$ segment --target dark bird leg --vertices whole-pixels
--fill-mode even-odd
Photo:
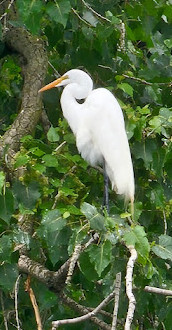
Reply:
[[[104,181],[104,194],[103,203],[103,207],[106,208],[108,215],[109,213],[109,194],[108,190],[109,186],[109,179],[106,171],[105,160],[103,160],[103,165]]]

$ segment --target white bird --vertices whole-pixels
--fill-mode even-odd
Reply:
[[[85,160],[93,166],[104,163],[106,172],[116,193],[124,196],[125,201],[130,200],[132,206],[134,201],[134,179],[133,168],[123,115],[121,108],[117,100],[109,90],[102,88],[93,89],[93,82],[89,75],[82,70],[72,69],[59,78],[39,90],[41,92],[50,89],[54,87],[65,86],[61,96],[61,105],[63,114],[67,121],[76,138],[76,143],[78,151]],[[80,100],[85,99],[84,103],[79,104],[77,100]]]

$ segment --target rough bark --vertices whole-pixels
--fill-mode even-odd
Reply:
[[[66,261],[64,265],[57,271],[56,272],[48,270],[47,268],[39,263],[32,260],[28,257],[25,255],[21,255],[18,262],[18,267],[20,272],[25,273],[34,277],[39,281],[43,282],[49,289],[56,293],[59,293],[64,287],[68,269],[70,263],[70,259]]]
[[[4,135],[1,142],[0,147],[0,153],[2,157],[4,148],[8,145],[10,149],[16,152],[19,148],[20,140],[24,135],[32,133],[40,117],[42,109],[42,104],[40,95],[38,95],[38,91],[43,83],[45,76],[47,68],[47,56],[44,48],[44,44],[42,40],[31,35],[30,35],[28,31],[21,28],[16,28],[12,27],[6,32],[5,41],[8,46],[14,51],[23,56],[26,63],[24,71],[24,81],[22,101],[20,112],[10,128]]]

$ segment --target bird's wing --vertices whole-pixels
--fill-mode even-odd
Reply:
[[[101,88],[93,91],[90,95],[87,100],[85,112],[87,115],[85,118],[84,128],[89,129],[89,138],[92,145],[98,151],[99,157],[98,162],[101,158],[100,153],[106,162],[106,170],[113,187],[117,193],[125,195],[126,199],[134,200],[134,179],[132,162],[130,152],[122,111],[115,97],[106,89]]]

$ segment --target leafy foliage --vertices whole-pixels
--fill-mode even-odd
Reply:
[[[124,208],[123,203],[114,193],[110,191],[110,216],[102,211],[103,179],[98,170],[90,167],[78,154],[73,136],[62,116],[59,103],[60,91],[50,91],[44,94],[44,102],[47,113],[52,125],[45,135],[42,125],[38,123],[33,136],[27,134],[21,141],[20,151],[16,154],[13,165],[15,171],[24,169],[18,179],[9,177],[3,158],[0,165],[0,286],[7,310],[14,310],[14,303],[10,295],[13,289],[17,276],[18,246],[26,246],[32,259],[42,262],[43,255],[45,264],[50,270],[57,270],[72,254],[76,243],[86,244],[95,230],[99,235],[99,240],[81,253],[70,287],[70,295],[75,301],[90,307],[97,306],[112,289],[116,273],[121,271],[123,279],[122,292],[128,255],[127,245],[134,245],[138,253],[137,265],[134,271],[134,284],[137,288],[136,297],[137,302],[133,328],[138,330],[139,324],[146,329],[170,329],[172,317],[170,300],[148,294],[143,291],[145,285],[157,286],[171,289],[172,233],[171,219],[172,213],[172,118],[171,95],[172,57],[171,53],[172,15],[171,1],[142,0],[138,1],[100,1],[90,0],[88,7],[84,1],[65,0],[43,1],[17,0],[16,5],[18,20],[10,22],[11,26],[22,26],[33,34],[46,40],[50,64],[48,72],[48,80],[53,79],[54,70],[59,70],[61,74],[72,68],[79,67],[83,68],[91,74],[96,86],[106,87],[114,93],[119,101],[123,110],[134,166],[136,187],[135,222],[130,226],[127,219],[128,214]],[[21,67],[14,56],[1,41],[0,48],[0,89],[1,97],[0,114],[1,134],[3,135],[16,116],[21,97]],[[62,304],[58,305],[56,296],[41,284],[33,280],[33,284],[44,324],[44,329],[49,329],[52,319],[73,317],[72,311]],[[35,326],[33,313],[27,294],[19,292],[19,316],[25,330]],[[20,229],[21,218],[27,214],[33,217],[34,234],[32,235]],[[119,315],[121,320],[125,319],[127,302],[124,294],[121,300]],[[97,329],[94,325],[86,322],[85,329]],[[110,303],[107,309],[111,313],[114,307]],[[124,37],[121,25],[121,20],[125,26]],[[83,325],[78,324],[76,329],[83,329]],[[0,319],[3,324],[3,316],[1,312]]]

